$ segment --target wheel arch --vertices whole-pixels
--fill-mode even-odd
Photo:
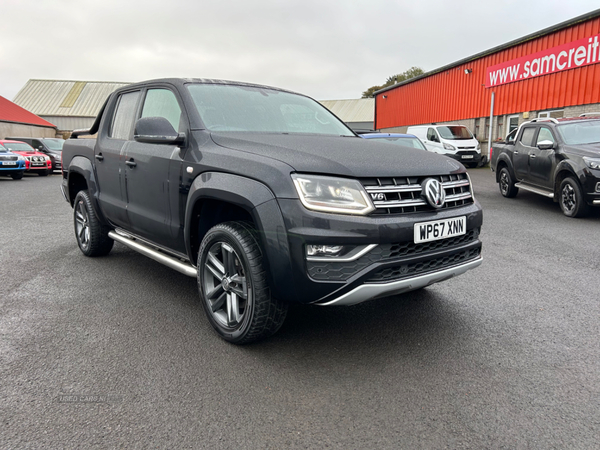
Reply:
[[[192,184],[187,198],[184,231],[186,251],[191,261],[196,262],[200,244],[207,231],[215,225],[229,221],[251,221],[258,232],[259,241],[264,252],[264,261],[266,272],[275,295],[280,298],[284,295],[281,290],[285,288],[289,289],[292,272],[289,247],[282,214],[272,191],[261,182],[237,175],[215,172],[207,172],[198,176]],[[286,280],[281,283],[277,280]]]
[[[499,155],[496,167],[495,173],[496,183],[499,183],[500,179],[500,173],[503,167],[507,168],[513,180],[518,181],[515,174],[512,162],[505,153]]]
[[[560,190],[560,186],[563,180],[568,177],[573,177],[579,184],[581,188],[582,182],[583,173],[579,175],[576,167],[573,166],[570,162],[565,160],[560,162],[555,172],[554,187],[554,201],[557,202],[559,201]]]
[[[71,206],[73,207],[75,197],[80,190],[87,190],[89,194],[97,216],[103,225],[108,224],[99,206],[98,197],[98,187],[93,166],[90,160],[82,156],[76,156],[70,162],[67,174],[68,199]]]

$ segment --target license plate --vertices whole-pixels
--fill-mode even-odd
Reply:
[[[474,156],[472,155],[462,155],[462,159],[473,159]]]
[[[32,163],[31,166],[34,167],[39,167],[44,166],[47,164],[43,163]]]
[[[461,216],[442,220],[419,223],[414,225],[414,242],[418,243],[439,240],[466,234],[466,216]]]
[[[17,162],[13,161],[4,161],[3,160],[2,165],[8,166],[12,166],[17,165]]]

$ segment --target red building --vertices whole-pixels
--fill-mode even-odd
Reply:
[[[434,123],[460,123],[470,128],[481,141],[487,141],[493,92],[494,101],[492,139],[503,137],[525,120],[536,117],[571,117],[588,112],[600,112],[600,9],[532,34],[376,92],[375,99],[375,128],[405,132],[407,126]]]

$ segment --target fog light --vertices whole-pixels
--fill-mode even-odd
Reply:
[[[600,182],[596,184],[595,190],[596,192],[600,192]]]
[[[344,247],[343,246],[315,245],[307,245],[306,250],[308,256],[334,256],[339,255],[342,251]]]

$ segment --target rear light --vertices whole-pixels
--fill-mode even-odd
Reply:
[[[61,171],[64,177],[64,168],[63,163],[62,150],[60,153],[61,167]]]

